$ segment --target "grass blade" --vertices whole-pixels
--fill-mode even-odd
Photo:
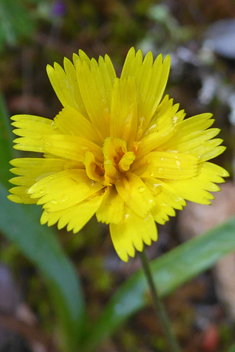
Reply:
[[[39,269],[46,281],[53,299],[51,299],[58,316],[63,336],[64,351],[69,352],[77,351],[79,346],[85,323],[85,306],[80,286],[78,277],[72,265],[60,246],[52,229],[45,226],[40,226],[40,211],[36,206],[15,204],[7,199],[7,191],[4,187],[0,185],[0,202],[1,206],[0,219],[0,229],[5,236],[16,245],[27,258]]]

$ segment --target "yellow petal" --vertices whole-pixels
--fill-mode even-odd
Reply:
[[[110,119],[110,135],[113,137],[119,138],[126,141],[129,149],[132,147],[133,142],[136,138],[137,120],[137,100],[136,83],[134,78],[127,78],[129,79],[122,80],[116,79],[113,89],[112,94],[111,106]]]
[[[173,101],[172,97],[170,100],[169,95],[166,95],[157,108],[144,134],[145,135],[152,131],[153,130],[158,130],[158,126],[160,122],[161,125],[165,120],[169,118],[169,114],[170,114],[170,118],[174,117],[174,124],[178,124],[182,122],[186,114],[185,114],[184,110],[182,110],[178,111],[179,107],[179,104],[174,104],[173,106]]]
[[[171,185],[176,191],[179,196],[187,200],[201,204],[211,204],[211,199],[215,199],[213,198],[215,197],[208,192],[201,188],[202,187],[200,183],[201,182],[196,179],[191,179],[187,180],[178,180],[171,184]]]
[[[199,131],[203,131],[207,129],[214,123],[214,119],[210,118],[213,116],[211,113],[201,113],[203,114],[196,115],[186,119],[185,120],[181,122],[180,127],[183,133],[182,134],[182,139],[187,138],[187,131],[189,135],[190,134]]]
[[[90,121],[87,119],[76,110],[75,109],[70,107],[66,107],[54,118],[55,124],[58,128],[63,134],[81,137],[83,137],[95,143],[100,144],[101,142]]]
[[[67,225],[67,230],[69,231],[73,230],[74,234],[75,233],[79,232],[95,213],[99,207],[101,203],[103,196],[99,195],[87,200],[82,202],[71,207],[58,211],[53,212],[49,212],[49,211],[45,209],[41,217],[41,224],[48,223],[48,227],[54,224],[58,221],[58,228],[60,229]]]
[[[152,120],[144,134],[139,143],[138,158],[140,158],[160,146],[171,138],[175,134],[178,121],[177,112],[180,104],[173,105],[173,100],[166,97],[157,109]]]
[[[60,101],[64,107],[71,107],[75,109],[84,116],[87,117],[87,113],[81,96],[77,81],[76,72],[74,65],[67,59],[65,59],[64,62],[65,71],[61,66],[56,63],[54,64],[54,68],[47,64],[47,73],[50,81],[54,90]]]
[[[27,194],[28,188],[27,186],[22,186],[18,187],[14,187],[9,190],[10,194],[11,192],[12,194],[8,196],[8,199],[16,203],[29,204],[35,204],[37,201],[37,199],[31,199],[29,195]]]
[[[183,121],[186,115],[185,111],[182,109],[183,110],[179,110],[176,114],[175,116],[178,124]]]
[[[161,180],[160,182],[158,179],[154,178],[150,177],[152,178],[148,178],[144,180],[144,182],[146,186],[152,194],[155,197],[162,192]]]
[[[78,83],[84,103],[90,119],[97,133],[102,140],[109,136],[110,122],[110,114],[111,96],[113,84],[116,77],[111,61],[106,54],[105,61],[101,56],[99,59],[99,65],[93,58],[90,62],[89,66],[86,61],[77,61],[76,65],[77,77]]]
[[[139,139],[147,127],[162,97],[168,78],[170,67],[170,58],[171,57],[167,56],[163,63],[162,59],[162,55],[159,55],[153,63],[152,53],[150,51],[147,55],[142,63],[142,52],[139,50],[135,56],[135,51],[132,47],[127,55],[121,76],[121,80],[130,77],[134,77],[136,81],[137,85],[138,101],[138,118],[139,122],[137,135]]]
[[[143,55],[141,50],[138,50],[138,52],[136,54],[133,46],[128,52],[124,63],[121,75],[121,79],[125,79],[129,77],[132,77],[136,76],[137,71],[141,69],[143,59]]]
[[[132,171],[142,178],[147,177],[153,177],[167,179],[185,179],[190,178],[197,175],[199,162],[199,159],[193,155],[170,152],[151,152],[145,157],[137,161],[134,161]]]
[[[230,176],[228,172],[223,168],[215,164],[208,162],[204,162],[201,167],[201,173],[204,173],[204,175],[207,175],[209,181],[217,183],[221,183],[225,182],[223,178],[224,177],[228,177]]]
[[[157,241],[157,230],[156,225],[151,214],[148,215],[144,218],[139,217],[138,215],[129,208],[125,206],[125,215],[123,219],[120,223],[116,224],[110,224],[110,232],[114,247],[117,253],[122,260],[128,262],[128,255],[134,257],[136,248],[139,252],[143,250],[143,242],[150,245],[152,240]]]
[[[40,204],[44,204],[43,208],[47,209],[47,211],[52,212],[62,210],[75,205],[90,197],[103,188],[103,184],[90,180],[87,176],[85,170],[78,170],[67,170],[59,172],[44,178],[39,181],[29,188],[28,192],[31,196],[31,198],[40,198],[37,203]]]
[[[8,198],[18,203],[25,203],[29,204],[37,202],[37,199],[32,199],[28,193],[28,189],[39,180],[56,172],[62,171],[68,168],[77,167],[79,166],[69,161],[58,159],[49,158],[51,159],[37,158],[22,158],[20,159],[13,159],[10,163],[15,167],[11,169],[11,172],[19,176],[11,179],[10,182],[16,185],[20,185],[22,187],[16,187],[11,189],[10,192],[14,194]]]
[[[156,184],[161,186],[161,192],[155,196],[155,201],[156,205],[151,211],[155,221],[161,224],[163,224],[167,221],[169,220],[169,216],[175,216],[175,209],[181,210],[186,204],[185,200],[177,194],[177,192],[171,186],[171,182],[167,183],[160,180],[155,179]]]
[[[33,136],[37,136],[37,134],[43,135],[44,134],[55,134],[60,132],[54,123],[54,121],[49,119],[37,116],[31,115],[25,115],[21,114],[23,115],[15,115],[10,118],[15,122],[12,122],[12,125],[17,128],[14,133],[20,136],[26,136],[30,135]]]
[[[217,147],[222,143],[222,139],[212,139],[221,131],[216,128],[207,129],[212,125],[214,121],[211,117],[212,115],[208,113],[200,114],[187,119],[178,124],[177,131],[174,136],[160,147],[163,151],[165,149],[172,150],[176,150],[181,153],[189,153],[196,156],[200,158],[201,161],[205,161],[215,157],[222,153],[225,149],[225,147]]]
[[[41,143],[42,143],[41,151],[45,153],[49,153],[56,156],[80,162],[83,162],[86,151],[91,151],[94,155],[96,159],[101,162],[103,161],[103,156],[101,147],[87,139],[80,137],[75,136],[59,135],[55,136],[51,135],[52,136],[45,136]]]
[[[107,187],[107,189],[103,198],[103,200],[100,207],[99,208],[96,213],[97,220],[106,224],[113,223],[115,224],[120,222],[123,218],[124,212],[124,202],[117,192],[113,187]]]
[[[186,119],[180,122],[178,119],[177,131],[173,137],[160,147],[163,149],[177,150],[181,152],[190,151],[186,148],[192,148],[196,146],[195,143],[199,143],[197,145],[213,137],[219,133],[219,129],[212,129],[212,133],[211,130],[205,131],[207,129],[213,124],[214,120],[211,118],[213,114],[207,113],[202,114],[198,115]],[[198,141],[201,138],[199,142]]]
[[[48,158],[20,158],[9,161],[11,162],[9,163],[15,167],[11,169],[11,172],[17,175],[33,178],[38,181],[40,179],[53,173],[65,170],[73,167],[78,168],[79,164],[68,161],[62,159]]]
[[[78,55],[74,53],[73,56],[73,61],[76,68],[76,65],[79,60],[80,61],[86,61],[90,68],[90,61],[91,61],[87,54],[84,51],[80,49],[79,48]]]
[[[61,133],[55,125],[54,121],[44,118],[36,116],[30,115],[16,115],[11,118],[14,122],[11,124],[15,127],[18,127],[13,132],[21,137],[14,140],[16,144],[14,147],[16,149],[28,151],[43,152],[42,139],[44,135],[48,134],[55,135]]]
[[[116,189],[119,195],[128,206],[137,214],[142,217],[145,217],[151,208],[155,205],[154,198],[152,194],[149,190],[145,184],[137,175],[130,173],[126,173],[126,177],[124,176],[120,177],[115,183]]]
[[[176,191],[179,196],[187,200],[202,204],[211,204],[211,199],[214,199],[214,196],[209,193],[208,191],[212,192],[216,192],[220,190],[218,186],[213,183],[215,182],[219,183],[225,181],[221,178],[229,176],[226,170],[216,165],[209,163],[204,163],[200,166],[198,176],[192,178],[187,180],[178,180],[171,183],[171,187]]]
[[[207,141],[203,146],[203,152],[202,149],[201,151],[202,147],[195,148],[193,151],[194,154],[201,155],[201,161],[206,161],[216,157],[221,154],[226,150],[226,147],[224,146],[218,146],[224,141],[221,139],[213,139],[215,140]]]
[[[185,153],[185,152],[196,155],[198,153],[197,150],[200,150],[200,146],[201,147],[203,152],[204,147],[207,143],[206,142],[215,137],[220,131],[220,130],[216,128],[217,129],[211,129],[201,132],[197,133],[196,137],[191,136],[191,139],[188,139],[183,142],[179,143],[176,150],[180,152],[181,153]],[[203,155],[199,151],[199,155]],[[222,141],[221,139],[219,145]]]

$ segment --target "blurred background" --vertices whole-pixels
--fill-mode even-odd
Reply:
[[[63,64],[63,57],[71,58],[81,48],[91,57],[109,54],[119,75],[128,49],[133,46],[147,53],[150,49],[156,57],[159,53],[171,55],[172,67],[166,92],[191,116],[204,112],[212,112],[215,120],[214,126],[222,129],[220,136],[228,150],[214,161],[224,167],[233,175],[234,166],[235,130],[235,0],[165,0],[161,1],[145,0],[69,0],[65,1],[29,0],[0,0],[0,111],[7,119],[12,114],[24,113],[53,118],[61,108],[47,77],[45,67],[56,62]],[[38,272],[14,244],[6,239],[2,233],[0,240],[0,352],[39,352],[54,351],[50,343],[54,333],[55,318],[45,284]],[[234,341],[235,324],[235,255],[230,255],[218,263],[213,270],[208,271],[186,284],[167,299],[166,304],[176,332],[185,352],[225,352]],[[90,318],[94,320],[111,295],[121,283],[140,267],[139,258],[131,260],[128,264],[120,262],[112,246],[107,227],[93,219],[77,236],[62,230],[57,235],[65,251],[70,257],[80,275],[84,290]],[[235,192],[233,180],[225,183],[210,207],[191,204],[164,226],[159,226],[159,241],[148,249],[149,258],[153,259],[189,239],[216,225],[235,213]],[[154,351],[167,351],[160,326],[156,325],[152,308],[148,307],[133,317],[110,338],[106,339],[97,351],[101,352]],[[1,172],[8,177],[8,168],[2,163]]]

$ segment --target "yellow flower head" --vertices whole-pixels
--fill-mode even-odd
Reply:
[[[170,59],[168,55],[163,62],[161,54],[154,61],[151,51],[143,58],[141,50],[137,52],[132,48],[127,55],[120,79],[117,77],[111,61],[107,55],[97,61],[89,58],[81,51],[73,57],[73,63],[64,59],[64,69],[57,64],[47,67],[48,76],[55,91],[63,106],[62,110],[53,120],[31,115],[17,115],[12,117],[15,134],[19,136],[15,141],[15,148],[24,151],[43,153],[43,157],[14,159],[10,162],[14,167],[11,171],[18,176],[10,180],[17,186],[11,189],[10,199],[15,202],[24,203],[36,203],[43,206],[42,224],[52,225],[58,222],[59,230],[67,225],[69,231],[78,232],[95,213],[98,221],[109,224],[111,236],[115,249],[122,260],[127,261],[129,256],[135,256],[135,249],[142,252],[144,243],[150,245],[152,240],[157,241],[157,229],[154,221],[163,224],[179,209],[186,205],[185,200],[209,205],[213,197],[209,192],[220,191],[216,183],[224,182],[223,177],[228,176],[227,170],[207,161],[224,152],[225,147],[220,146],[222,139],[212,139],[220,132],[217,128],[207,129],[214,123],[209,112],[185,119],[185,112],[167,96],[162,99],[170,68]]]

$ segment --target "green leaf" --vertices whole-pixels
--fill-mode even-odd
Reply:
[[[1,0],[0,3],[0,51],[5,43],[9,45],[16,45],[18,39],[24,36],[28,36],[32,35],[32,32],[35,28],[34,22],[31,17],[28,9],[23,5],[22,1],[18,0]]]
[[[8,181],[12,176],[9,170],[10,166],[9,162],[14,156],[12,145],[12,134],[10,124],[10,119],[5,104],[4,99],[0,90],[0,179],[3,184],[8,187],[9,185]]]
[[[52,229],[45,226],[40,225],[40,211],[36,206],[15,204],[7,199],[7,191],[4,187],[0,185],[0,202],[1,206],[0,219],[0,229],[5,236],[16,245],[27,258],[33,262],[35,266],[39,269],[46,280],[52,296],[52,303],[57,312],[63,335],[64,351],[69,352],[77,351],[82,336],[85,323],[85,306],[79,282],[78,276],[70,262],[60,246]]]
[[[235,249],[235,216],[222,225],[213,229],[205,234],[190,240],[152,262],[151,268],[155,284],[157,285],[160,296],[164,297],[172,292],[183,284],[214,265],[221,258]],[[83,351],[94,351],[100,343],[118,329],[131,315],[150,303],[149,298],[146,280],[141,269],[123,284],[111,299],[95,325],[91,330],[89,334],[89,340],[84,342],[84,346]]]

